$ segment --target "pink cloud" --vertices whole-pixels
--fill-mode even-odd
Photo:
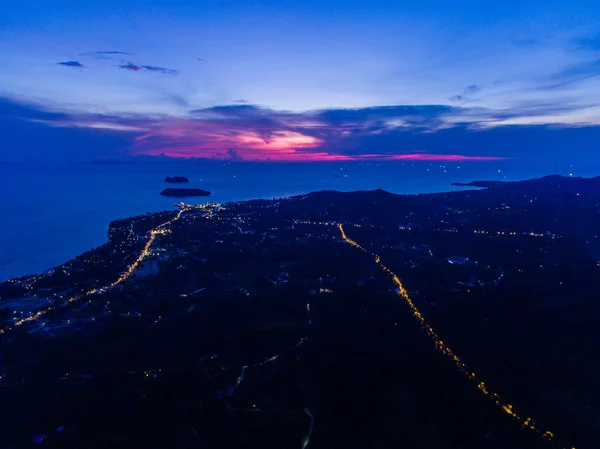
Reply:
[[[163,154],[173,157],[191,157],[218,158],[228,150],[234,148],[239,157],[246,160],[311,160],[318,154],[307,151],[319,147],[322,143],[321,139],[295,131],[283,129],[265,129],[253,130],[242,127],[237,127],[232,124],[215,121],[211,122],[203,121],[178,120],[156,124],[147,132],[136,137],[136,142],[132,150],[137,154],[154,155]],[[323,153],[318,156],[328,159],[334,156]]]
[[[390,160],[425,161],[499,161],[502,157],[451,153],[408,150],[410,142],[407,138],[416,139],[426,134],[421,126],[411,130],[409,134],[387,125],[385,121],[372,119],[373,110],[294,113],[273,111],[250,105],[234,106],[216,106],[211,108],[190,111],[187,118],[88,115],[84,116],[68,116],[43,121],[51,126],[92,128],[105,131],[128,133],[133,143],[128,149],[132,155],[165,155],[177,158],[211,158],[233,160],[311,161]],[[375,108],[375,112],[387,114],[388,108]],[[130,64],[125,69],[134,71],[137,66]],[[428,145],[416,143],[422,147]]]
[[[165,155],[178,158],[189,158],[193,157],[206,158],[228,159],[227,155],[234,148],[237,160],[320,161],[380,160],[441,161],[496,161],[504,159],[500,157],[426,153],[422,151],[402,154],[373,153],[337,154],[329,145],[326,151],[323,145],[331,135],[343,140],[348,132],[344,127],[326,126],[328,134],[314,136],[315,123],[308,127],[291,124],[253,122],[244,118],[239,120],[207,118],[202,120],[185,119],[160,121],[146,127],[147,131],[137,136],[132,150],[133,154],[156,155]]]

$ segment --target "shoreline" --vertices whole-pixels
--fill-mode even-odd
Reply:
[[[86,174],[65,172],[64,176],[53,168],[47,173],[43,173],[39,182],[50,183],[51,189],[34,189],[7,195],[0,201],[0,208],[13,211],[0,227],[0,245],[6,250],[0,257],[0,282],[17,277],[48,271],[89,249],[106,243],[108,226],[111,221],[172,209],[175,198],[160,197],[159,193],[164,187],[164,173],[172,172],[172,166],[117,166],[89,166],[91,181]],[[192,204],[202,204],[208,200],[224,204],[242,201],[280,199],[322,190],[335,190],[346,192],[382,189],[400,195],[416,195],[462,191],[477,188],[452,186],[452,182],[507,176],[507,180],[529,179],[533,176],[488,173],[478,176],[458,170],[442,175],[438,173],[420,172],[408,167],[406,176],[398,176],[396,168],[402,164],[377,168],[367,172],[360,164],[328,164],[316,166],[308,173],[294,173],[295,179],[289,179],[288,173],[276,171],[274,178],[262,171],[249,174],[239,174],[232,163],[215,175],[204,174],[202,164],[197,167],[197,172],[180,171],[190,179],[190,185],[204,187],[214,193],[210,197],[187,199]],[[10,193],[20,178],[32,176],[28,168],[25,174],[8,165],[0,167],[0,182],[6,183]],[[335,178],[333,168],[344,169],[342,173],[348,173],[348,178]],[[306,179],[315,170],[314,179]],[[111,186],[105,184],[116,177]],[[130,172],[132,167],[143,170]],[[61,202],[56,203],[56,197],[62,197]],[[133,182],[132,187],[122,190]]]

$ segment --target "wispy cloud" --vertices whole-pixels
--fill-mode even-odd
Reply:
[[[131,53],[119,51],[95,51],[93,52],[81,53],[78,55],[83,56],[90,56],[99,59],[103,59],[108,58],[111,56],[130,56],[133,54]]]
[[[119,68],[126,70],[137,72],[144,71],[154,72],[158,73],[169,74],[178,74],[177,70],[154,66],[144,65],[137,65],[130,62],[126,64],[119,65]]]
[[[160,67],[144,65],[140,67],[142,68],[142,69],[147,71],[156,72],[167,74],[178,74],[177,70]]]
[[[126,63],[128,64],[123,64],[119,65],[119,68],[122,69],[131,71],[138,72],[142,70],[142,67],[134,64],[130,62]]]
[[[478,92],[482,89],[480,86],[475,84],[471,84],[464,89],[463,93],[456,95],[452,96],[449,98],[451,101],[458,102],[462,102],[466,101],[470,99],[470,94]]]
[[[600,58],[577,63],[567,67],[552,76],[552,82],[544,87],[546,89],[555,89],[572,84],[578,83],[586,80],[600,76]]]
[[[77,68],[83,68],[87,67],[78,61],[62,61],[64,62],[59,62],[56,64],[68,67]]]
[[[36,119],[31,119],[28,121],[35,123],[41,123],[52,127],[61,128],[84,128],[106,130],[124,132],[142,132],[147,130],[138,126],[106,121],[90,119],[84,119],[82,122],[76,119],[58,120]]]

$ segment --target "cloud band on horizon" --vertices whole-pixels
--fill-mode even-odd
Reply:
[[[530,157],[542,157],[543,152],[558,145],[564,150],[582,140],[589,143],[600,137],[600,127],[573,127],[521,126],[517,125],[486,127],[492,116],[502,121],[513,116],[510,112],[494,113],[440,105],[407,106],[387,106],[353,109],[327,109],[300,113],[279,111],[248,104],[239,104],[190,110],[182,117],[133,114],[101,114],[48,112],[38,107],[0,100],[0,127],[2,123],[1,105],[9,108],[11,118],[20,117],[20,123],[27,122],[48,129],[64,130],[60,134],[86,132],[92,136],[114,136],[120,146],[106,149],[106,155],[136,155],[255,161],[414,161],[481,162]],[[531,144],[534,140],[540,149],[536,154],[531,152]]]

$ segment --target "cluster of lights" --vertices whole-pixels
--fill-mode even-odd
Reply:
[[[513,410],[513,406],[501,399],[497,393],[490,391],[486,385],[475,373],[468,369],[465,363],[447,346],[433,329],[426,321],[420,311],[411,299],[407,291],[396,274],[392,272],[389,268],[382,264],[379,256],[374,254],[375,262],[385,272],[390,275],[397,288],[398,293],[410,308],[413,315],[432,341],[437,350],[452,361],[457,369],[476,385],[477,388],[488,398],[501,408],[502,411],[513,418],[518,421],[521,426],[535,432],[540,435],[545,439],[550,441],[554,440],[554,435],[550,430],[539,430],[533,421],[530,417],[523,417]],[[342,225],[338,225],[343,240],[352,246],[368,254],[366,249],[346,235]],[[575,449],[573,446],[569,449]]]
[[[150,231],[150,237],[136,260],[125,272],[120,275],[118,279],[104,287],[98,288],[94,288],[86,292],[68,299],[68,303],[72,303],[80,300],[84,298],[98,293],[102,294],[120,284],[129,278],[133,274],[140,264],[150,253],[150,249],[157,236],[164,235],[171,231],[165,228],[170,225],[181,217],[182,213],[189,208],[185,207],[178,212],[175,217],[160,225]],[[34,314],[24,318],[15,321],[14,326],[20,326],[28,322],[36,320],[46,315],[55,308],[51,306],[38,311]],[[0,335],[13,329],[12,327],[8,326],[0,330]]]
[[[476,234],[485,234],[508,235],[517,235],[520,233],[518,233],[514,231],[499,231],[493,232],[482,230],[474,230],[473,232]],[[551,236],[552,238],[556,238],[556,234],[548,234],[529,232],[523,232],[520,234],[524,235],[529,236],[540,237]]]
[[[515,236],[519,234],[527,236],[540,237],[548,237],[555,238],[560,237],[552,233],[547,233],[523,232],[519,233],[515,231],[497,231],[475,230],[472,232],[475,234],[490,235],[488,234],[497,235],[506,235]],[[294,224],[322,225],[320,226],[340,226],[340,223],[334,222],[316,222],[305,220],[294,220]],[[435,229],[433,231],[453,233],[457,233],[461,231],[455,227],[451,229]],[[410,231],[414,228],[406,226],[400,226],[399,230],[405,230]],[[362,224],[349,224],[352,226],[360,228]]]

